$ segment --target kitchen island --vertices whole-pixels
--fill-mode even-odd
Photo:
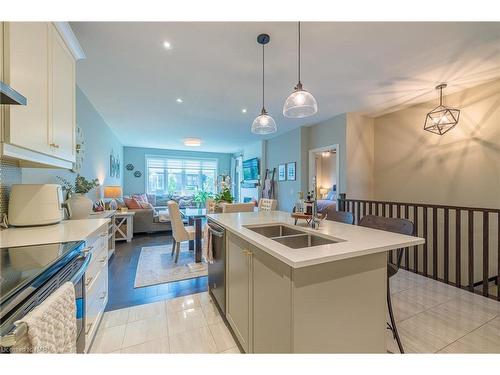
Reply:
[[[248,353],[385,353],[386,323],[387,251],[395,249],[424,243],[424,239],[329,221],[322,221],[319,228],[314,230],[303,225],[294,225],[289,213],[274,211],[268,212],[213,214],[208,216],[210,220],[223,227],[226,232],[226,245],[225,316],[241,348]]]

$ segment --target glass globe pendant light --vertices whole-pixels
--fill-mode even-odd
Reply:
[[[265,83],[264,66],[264,47],[270,40],[270,36],[267,34],[260,34],[257,38],[257,42],[262,45],[262,107],[261,114],[255,118],[252,124],[251,129],[252,133],[262,135],[269,134],[273,133],[277,131],[277,126],[274,120],[267,112],[264,105],[265,94],[264,87]]]
[[[301,69],[301,34],[300,21],[298,24],[298,83],[295,87],[293,92],[289,95],[284,104],[283,111],[283,116],[290,118],[302,118],[311,116],[317,113],[318,108],[316,100],[312,94],[305,90],[303,88],[300,77]]]

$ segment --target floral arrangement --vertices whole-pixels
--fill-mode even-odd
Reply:
[[[98,179],[88,180],[84,177],[78,174],[77,174],[74,184],[70,183],[67,179],[57,176],[57,178],[61,183],[62,189],[67,193],[68,197],[75,193],[78,194],[87,194],[91,190],[96,187],[100,185]]]

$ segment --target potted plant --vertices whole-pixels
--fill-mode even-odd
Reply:
[[[207,199],[209,199],[213,198],[213,194],[204,190],[199,190],[194,194],[193,199],[199,209],[205,206],[206,204]]]
[[[69,213],[69,219],[82,219],[87,218],[92,211],[93,202],[85,195],[91,190],[99,185],[98,179],[88,180],[78,174],[75,179],[75,183],[73,184],[61,177],[57,177],[61,183],[63,190],[66,194],[68,199],[66,201]]]
[[[234,199],[231,194],[229,187],[224,187],[220,193],[216,194],[215,199],[216,202],[219,203],[232,203]]]

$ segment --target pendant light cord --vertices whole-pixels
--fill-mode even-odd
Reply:
[[[300,84],[301,78],[301,24],[299,20],[298,25],[298,80]]]
[[[263,51],[262,52],[262,107],[263,111],[264,109],[265,97],[264,99],[265,92],[264,88],[265,82],[264,61],[264,53],[265,55],[264,43],[262,46]]]
[[[442,93],[443,89],[444,88],[440,87],[440,106],[442,106]]]

